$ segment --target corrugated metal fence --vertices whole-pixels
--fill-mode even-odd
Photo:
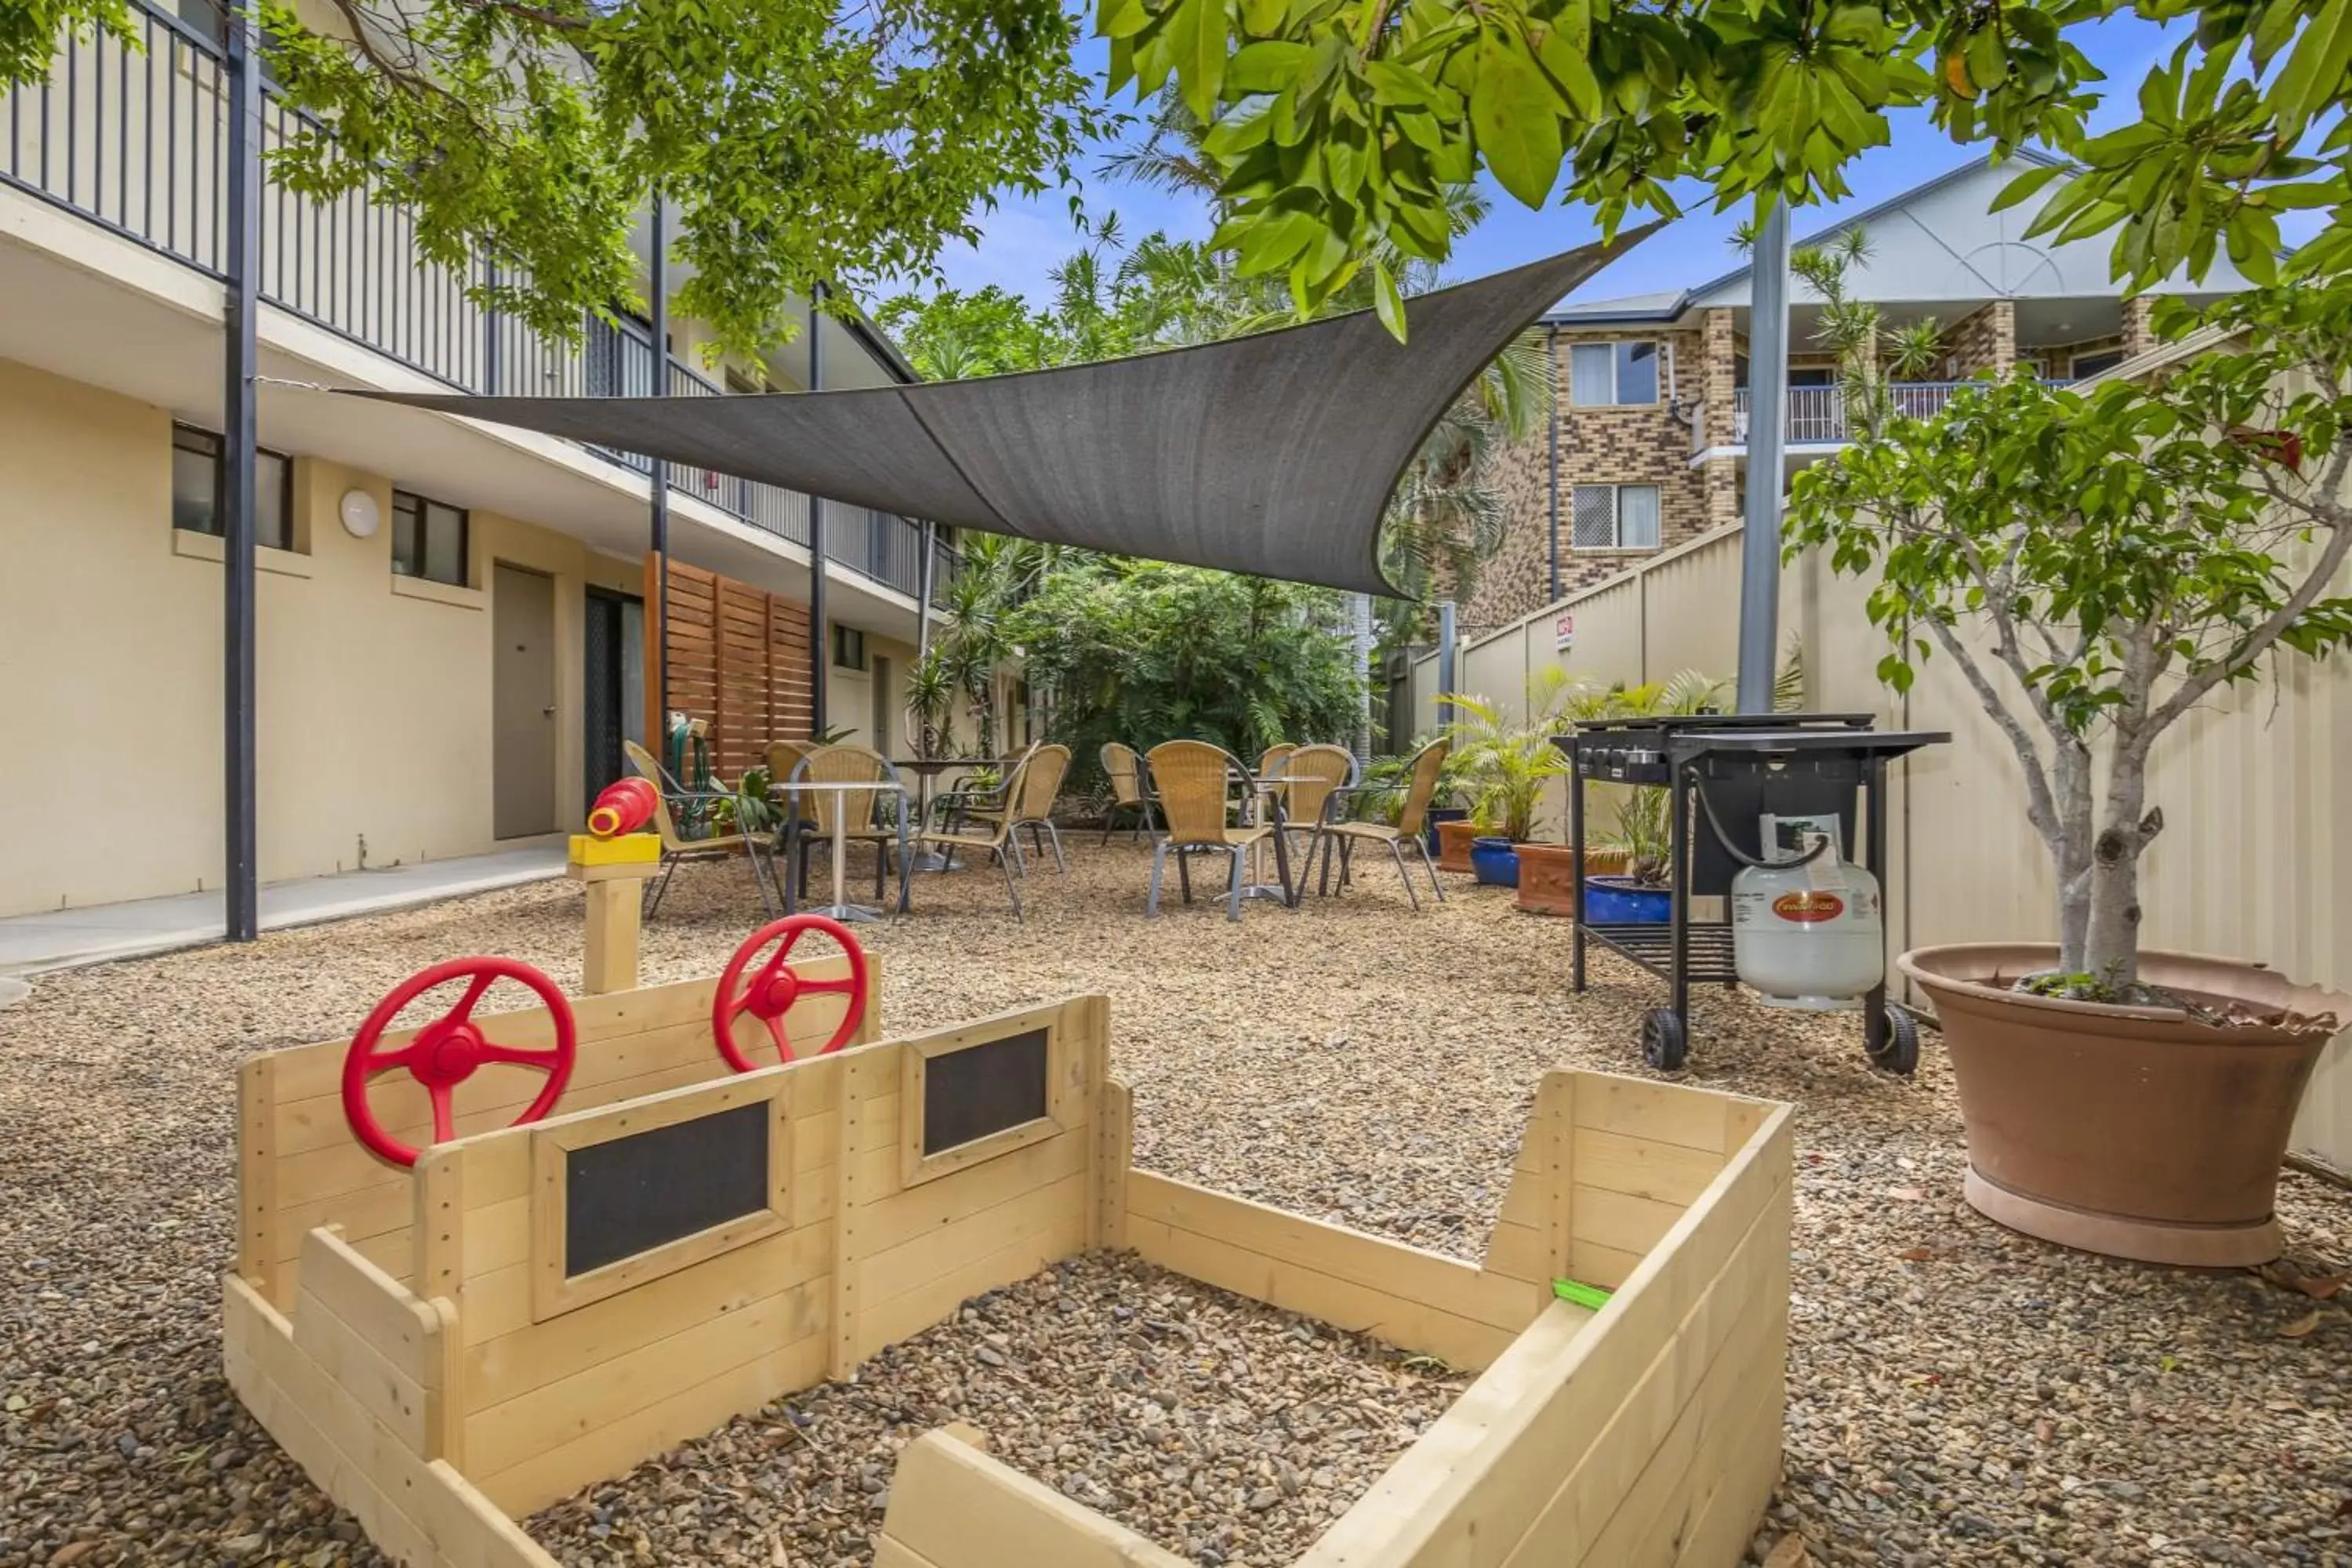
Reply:
[[[2258,958],[2297,978],[2352,990],[2352,659],[2280,661],[2278,679],[2215,700],[2158,744],[2149,797],[2163,807],[2168,826],[2150,852],[2143,893],[2150,945]],[[1782,626],[1801,642],[1809,710],[1874,712],[1887,727],[1950,731],[1954,741],[1899,764],[1893,784],[1888,916],[1895,947],[2054,934],[2054,898],[2047,856],[2024,817],[2014,757],[1947,658],[1928,659],[1912,692],[1897,700],[1874,677],[1885,643],[1863,613],[1864,587],[1812,559],[1783,573]],[[1663,679],[1685,668],[1727,677],[1735,670],[1740,530],[1736,526],[1703,537],[1465,647],[1463,687],[1507,705],[1522,704],[1528,673],[1553,661],[1595,684]],[[2295,1146],[2340,1168],[2352,1170],[2352,1033],[2336,1039],[2306,1096]],[[1561,617],[1573,619],[1563,647]]]

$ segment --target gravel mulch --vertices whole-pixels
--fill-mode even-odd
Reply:
[[[735,1422],[628,1477],[528,1521],[534,1537],[567,1562],[595,1563],[652,1552],[661,1563],[771,1562],[778,1548],[793,1566],[868,1562],[864,1536],[879,1529],[897,1450],[929,1428],[961,1418],[984,1431],[994,1456],[1202,1563],[1290,1563],[1457,1397],[1466,1379],[1423,1376],[1391,1350],[1144,1265],[1131,1256],[1076,1258],[966,1305],[957,1319],[871,1358],[854,1383],[828,1384]]]
[[[1930,1036],[1921,1073],[1906,1084],[1867,1068],[1848,1020],[1807,1018],[1710,995],[1696,1018],[1690,1081],[1801,1105],[1787,1474],[1757,1544],[1836,1563],[2352,1564],[2352,1311],[2251,1275],[2148,1268],[2068,1253],[2003,1232],[1958,1201],[1964,1147],[1949,1076]],[[389,985],[433,959],[481,951],[522,957],[579,984],[580,894],[557,883],[217,949],[47,977],[0,1023],[0,1563],[368,1563],[375,1558],[237,1406],[219,1376],[216,1277],[233,1258],[233,1063],[256,1049],[343,1034]],[[1074,837],[1071,876],[1032,875],[1030,920],[1014,925],[992,876],[920,879],[918,919],[866,932],[884,961],[888,1024],[920,1028],[1078,990],[1109,994],[1118,1069],[1137,1089],[1139,1160],[1157,1170],[1470,1258],[1484,1245],[1537,1078],[1558,1064],[1643,1072],[1631,1041],[1656,986],[1609,960],[1584,998],[1566,994],[1567,930],[1450,878],[1455,899],[1416,917],[1377,868],[1349,898],[1292,912],[1255,903],[1238,926],[1202,905],[1143,921],[1144,854]],[[861,1382],[790,1401],[808,1441],[778,1444],[764,1479],[742,1457],[748,1422],[541,1518],[542,1531],[580,1561],[772,1564],[772,1529],[826,1488],[856,1510],[881,1449],[950,1410],[990,1430],[1011,1462],[1118,1514],[1199,1562],[1283,1563],[1451,1393],[1338,1341],[1281,1351],[1291,1321],[1121,1262],[1091,1262],[1006,1292],[869,1367]],[[1194,1396],[1169,1414],[1187,1467],[1133,1468],[1147,1395],[1054,1370],[1056,1355],[1106,1367],[1125,1342],[1100,1323],[1100,1302],[1121,1293],[1251,1370],[1223,1405]],[[649,982],[712,973],[758,919],[747,872],[727,865],[684,871],[644,945]],[[1268,1458],[1298,1477],[1301,1495],[1257,1511],[1219,1466],[1254,1468],[1268,1410],[1341,1405],[1325,1388],[1375,1382],[1395,1428],[1282,1426]],[[2290,1173],[2280,1204],[2297,1265],[2320,1276],[2352,1265],[2352,1194]],[[724,1465],[771,1521],[714,1519],[696,1458]],[[866,1506],[837,1540],[786,1541],[793,1564],[865,1562]],[[1357,1469],[1310,1458],[1360,1447]]]

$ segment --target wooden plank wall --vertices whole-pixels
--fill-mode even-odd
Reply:
[[[672,559],[667,612],[646,617],[646,668],[651,669],[666,637],[669,658],[669,705],[706,722],[712,768],[727,782],[738,781],[746,768],[766,765],[765,747],[771,740],[807,738],[812,721],[809,610],[798,601]],[[648,683],[648,735],[665,734],[657,694]],[[657,562],[649,554],[646,561],[646,604],[658,605]]]
[[[1096,1126],[1108,1063],[1107,1003],[1091,996],[1061,1004],[1055,1020],[1069,1044],[1048,1101],[1062,1129],[1041,1142],[907,1188],[901,1185],[899,1090],[906,1056],[930,1036],[855,1049],[778,1069],[791,1100],[791,1227],[606,1299],[534,1323],[531,1311],[530,1128],[453,1143],[420,1166],[419,1199],[433,1232],[419,1288],[454,1301],[461,1342],[453,1400],[461,1420],[453,1458],[498,1506],[522,1516],[774,1399],[851,1371],[874,1352],[945,1320],[969,1297],[1023,1279],[1098,1239],[1107,1155],[1127,1146]],[[675,1099],[707,1097],[759,1085],[768,1073],[672,1093]],[[940,1035],[980,1032],[971,1024]]]
[[[415,1182],[411,1172],[379,1159],[352,1139],[339,1095],[345,1041],[329,1041],[251,1058],[240,1067],[240,1273],[282,1311],[291,1310],[306,1234],[315,1226],[339,1226],[352,1247],[398,1280],[412,1277]],[[713,979],[573,999],[579,1056],[559,1112],[587,1109],[729,1075],[709,1032]],[[460,1137],[502,1128],[539,1093],[544,1076],[526,1068],[490,1063],[457,1090]],[[403,1072],[379,1078],[371,1099],[388,1131],[419,1147],[430,1140],[430,1110],[423,1089]],[[553,1026],[542,1009],[484,1016],[499,1042],[529,1047],[551,1043]],[[795,1041],[821,1043],[837,1025],[845,1004],[819,994],[789,1016]],[[869,993],[860,1038],[871,1040],[880,1032],[881,964],[869,957]],[[846,962],[836,958],[807,965],[813,978],[846,973]],[[383,1049],[394,1048],[414,1032],[387,1034]]]
[[[932,1432],[908,1446],[898,1457],[881,1536],[875,1542],[875,1568],[949,1568],[952,1564],[985,1564],[1024,1568],[1183,1568],[1184,1560],[1038,1481],[994,1460],[978,1448],[941,1432]]]
[[[1789,1110],[1675,1086],[1579,1073],[1550,1076],[1544,1110],[1566,1110],[1568,1192],[1563,1225],[1579,1277],[1609,1273],[1627,1253],[1616,1197],[1675,1207],[1677,1218],[1648,1246],[1600,1314],[1556,1302],[1301,1562],[1300,1568],[1608,1568],[1650,1563],[1726,1568],[1738,1560],[1779,1471],[1788,1310],[1790,1157]],[[1709,1153],[1716,1173],[1685,1200],[1664,1197],[1696,1169],[1691,1153]],[[1728,1153],[1699,1148],[1711,1126],[1719,1141],[1747,1130]],[[1597,1217],[1581,1221],[1575,1211],[1589,1202]]]
[[[241,1277],[231,1273],[224,1281],[224,1352],[228,1379],[241,1399],[320,1489],[353,1514],[371,1540],[405,1568],[556,1568],[555,1562],[440,1457],[451,1336],[442,1304],[424,1302],[326,1229],[310,1232],[302,1253],[301,1281],[290,1321]]]

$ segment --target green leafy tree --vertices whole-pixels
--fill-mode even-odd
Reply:
[[[977,214],[1006,189],[1032,195],[1069,175],[1072,157],[1100,125],[1091,87],[1071,63],[1076,27],[1055,0],[889,0],[852,9],[811,0],[338,0],[317,29],[281,0],[263,0],[264,54],[283,99],[312,118],[273,154],[278,179],[322,200],[372,188],[378,201],[414,205],[421,255],[454,268],[484,253],[504,262],[495,282],[478,273],[473,296],[555,337],[576,337],[583,311],[609,311],[636,298],[630,234],[657,187],[677,210],[676,258],[689,269],[677,303],[712,326],[721,346],[752,353],[789,332],[788,306],[818,285],[934,274],[944,245],[978,239]],[[0,9],[0,83],[29,82],[47,74],[60,29],[141,37],[124,0],[15,0]]]
[[[1115,739],[1141,750],[1172,737],[1206,739],[1254,762],[1263,748],[1280,741],[1330,740],[1353,733],[1364,684],[1347,640],[1331,633],[1341,614],[1340,596],[1328,591],[1192,567],[1094,557],[1066,559],[1006,616],[1008,635],[1024,652],[1028,677],[1055,693],[1055,739],[1071,744],[1081,773],[1093,770],[1100,744]]]
[[[1441,262],[1452,248],[1444,194],[1486,170],[1517,201],[1539,208],[1559,193],[1593,209],[1612,232],[1633,211],[1673,216],[1675,181],[1697,180],[1726,207],[1753,195],[1800,205],[1842,197],[1852,159],[1888,140],[1891,111],[1922,106],[1958,143],[1988,143],[1997,157],[2039,141],[2078,161],[2084,172],[2038,215],[2032,231],[2073,239],[2114,230],[2116,273],[2143,287],[2185,265],[2200,276],[2221,248],[2259,282],[2273,274],[2282,210],[2333,207],[2329,227],[2297,261],[2311,275],[2341,269],[2352,253],[2352,132],[2342,114],[2352,68],[2352,0],[2142,0],[2126,8],[2151,21],[2194,20],[2195,36],[2139,83],[2136,122],[2100,136],[2087,131],[2101,77],[2068,34],[2117,10],[2112,0],[2012,0],[1995,5],[1916,0],[1679,0],[1665,5],[1589,0],[1098,0],[1096,28],[1111,45],[1111,85],[1150,98],[1171,84],[1207,132],[1200,144],[1224,215],[1216,243],[1234,249],[1241,275],[1283,279],[1301,315],[1370,272],[1378,297],[1395,292],[1391,254]],[[2019,201],[2057,175],[2037,167],[2011,186]]]
[[[1879,676],[1900,692],[1932,655],[1949,660],[2016,754],[2030,818],[2052,858],[2058,892],[2060,987],[2098,1000],[2136,995],[2141,858],[2164,824],[2148,797],[2148,763],[2158,739],[2221,687],[2257,679],[2276,652],[2321,657],[2352,638],[2352,599],[2331,593],[2352,552],[2352,284],[2330,287],[2255,290],[2217,307],[2212,321],[2231,342],[2196,355],[2156,380],[2056,390],[2024,377],[1963,390],[1934,421],[1895,419],[1879,434],[1798,478],[1789,515],[1789,550],[1822,549],[1838,573],[1874,575],[1867,612],[1891,640]]]

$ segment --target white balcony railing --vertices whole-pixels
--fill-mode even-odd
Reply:
[[[220,278],[227,210],[224,70],[219,46],[176,16],[144,5],[137,13],[137,47],[103,34],[88,40],[61,31],[48,77],[0,94],[0,184],[26,192],[208,277]],[[271,177],[264,163],[258,287],[270,303],[462,392],[546,395],[650,395],[657,384],[650,334],[639,324],[588,316],[577,344],[541,336],[513,318],[483,309],[466,291],[496,266],[481,256],[456,272],[418,256],[414,212],[359,192],[331,203],[310,200]],[[827,557],[910,596],[919,591],[921,525],[908,519],[838,504],[828,508]],[[811,533],[807,496],[679,465],[671,467],[670,488],[719,507],[752,527],[806,546]],[[263,156],[314,125],[265,86],[262,127]],[[725,395],[723,389],[686,363],[667,355],[668,395]],[[647,474],[652,464],[636,455],[591,447],[611,462]],[[935,582],[952,573],[954,555],[941,545]]]
[[[1850,441],[1845,388],[1839,384],[1789,387],[1788,392],[1786,440],[1791,444],[1837,444]],[[1895,411],[1914,418],[1929,419],[1944,408],[1958,389],[1974,384],[1965,381],[1890,383],[1887,389]],[[1747,445],[1750,432],[1750,388],[1739,387],[1734,393],[1734,444]]]

